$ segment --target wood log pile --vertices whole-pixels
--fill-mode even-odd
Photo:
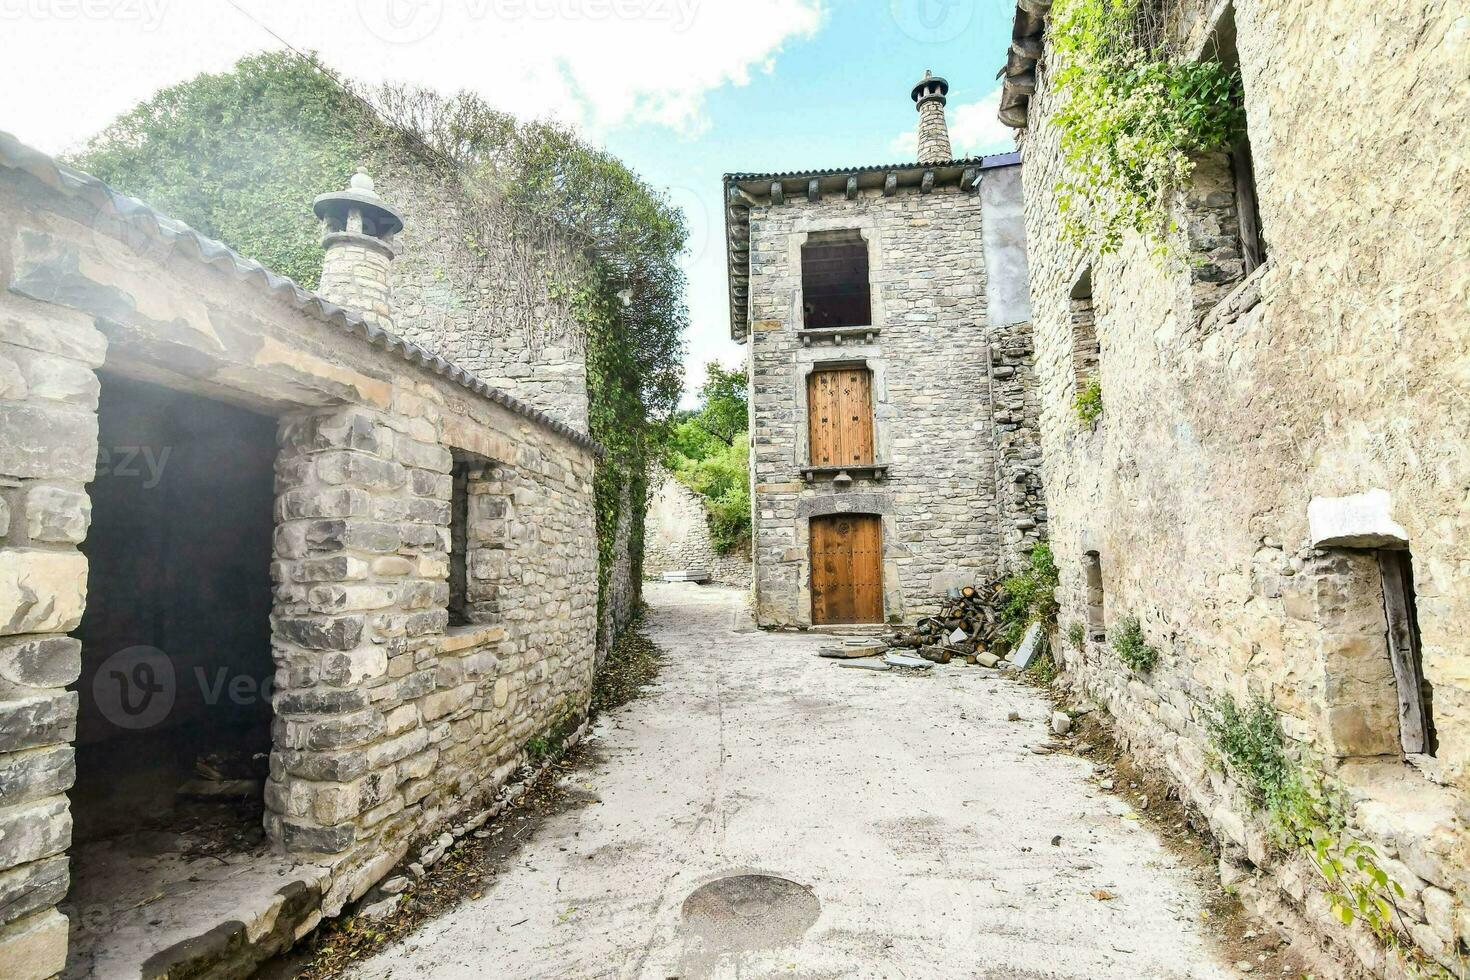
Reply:
[[[989,583],[961,588],[945,602],[938,615],[921,618],[913,628],[889,637],[889,645],[913,650],[924,659],[945,665],[958,656],[968,663],[994,667],[1007,652],[1001,636],[1000,606],[1005,597],[999,579]]]

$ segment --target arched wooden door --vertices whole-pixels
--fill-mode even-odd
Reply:
[[[883,621],[883,600],[881,546],[881,519],[878,515],[858,514],[836,514],[812,518],[810,524],[812,624],[878,623]]]

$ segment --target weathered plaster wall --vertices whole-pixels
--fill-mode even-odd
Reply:
[[[1163,658],[1151,674],[1131,676],[1104,645],[1064,651],[1072,679],[1108,705],[1134,747],[1166,764],[1214,827],[1242,889],[1266,866],[1254,894],[1341,936],[1314,888],[1312,870],[1270,855],[1241,790],[1209,763],[1205,717],[1219,694],[1267,697],[1290,734],[1341,767],[1356,800],[1355,826],[1385,857],[1405,888],[1414,939],[1441,958],[1470,933],[1470,840],[1462,820],[1470,777],[1470,577],[1470,410],[1464,397],[1470,342],[1470,234],[1460,217],[1470,209],[1470,163],[1460,135],[1470,130],[1470,99],[1395,79],[1384,65],[1411,65],[1414,78],[1465,79],[1470,37],[1463,11],[1443,3],[1321,5],[1241,0],[1237,15],[1250,133],[1270,262],[1230,293],[1240,271],[1220,242],[1234,230],[1199,187],[1179,201],[1189,255],[1156,264],[1135,241],[1111,258],[1089,257],[1063,240],[1054,190],[1059,168],[1048,64],[1022,145],[1048,511],[1061,575],[1062,625],[1086,619],[1083,553],[1100,555],[1107,625],[1134,614]],[[1383,693],[1381,605],[1361,553],[1314,550],[1307,517],[1311,501],[1373,490],[1385,490],[1412,551],[1424,652],[1439,734],[1438,782],[1401,763],[1377,728],[1392,722],[1364,705]],[[1079,273],[1090,261],[1105,414],[1094,432],[1075,419],[1069,294]],[[1349,940],[1368,963],[1381,958],[1359,929]],[[1205,160],[1197,184],[1218,179],[1218,161]]]
[[[644,571],[647,577],[656,578],[665,572],[704,570],[710,572],[713,581],[723,584],[746,587],[750,584],[751,565],[749,555],[741,551],[723,555],[717,553],[709,529],[707,511],[699,495],[680,483],[667,470],[659,469],[646,517]]]
[[[926,193],[908,186],[887,197],[880,188],[861,190],[852,198],[827,193],[816,202],[790,194],[782,204],[758,203],[750,208],[750,303],[749,368],[751,380],[755,586],[757,617],[763,625],[810,625],[809,519],[814,515],[846,511],[883,514],[884,610],[886,618],[907,617],[934,607],[946,590],[997,574],[1014,540],[1004,522],[1014,508],[1002,506],[997,489],[996,392],[994,368],[1030,367],[1029,339],[1004,353],[996,349],[987,302],[988,280],[983,193],[950,185]],[[809,463],[805,378],[816,366],[863,363],[873,372],[876,461],[889,467],[885,480],[859,478],[846,490],[834,488],[830,477],[806,484],[800,470]],[[855,331],[841,343],[802,340],[801,245],[811,231],[860,229],[869,249],[873,337]],[[1007,167],[981,171],[980,184],[1005,182]],[[1000,248],[1005,236],[996,235],[990,245]]]
[[[72,826],[65,793],[72,780],[79,643],[72,638],[87,600],[87,492],[98,460],[97,368],[241,405],[279,419],[272,640],[277,679],[267,827],[274,841],[319,871],[290,907],[335,914],[450,818],[484,801],[524,759],[527,739],[574,724],[588,704],[596,635],[596,576],[592,447],[578,436],[403,357],[395,347],[364,341],[362,328],[235,258],[174,234],[146,213],[118,223],[97,186],[75,182],[11,143],[1,147],[24,167],[0,166],[0,532],[0,895],[0,976],[44,978],[61,969],[68,925],[54,907],[68,887],[64,855]],[[500,621],[446,631],[451,449],[486,461],[475,535],[483,544],[469,572],[476,581],[496,585]]]

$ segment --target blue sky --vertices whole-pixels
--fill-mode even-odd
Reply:
[[[957,155],[1009,149],[1010,136],[994,119],[995,73],[1005,57],[1012,0],[279,0],[90,0],[85,4],[11,0],[0,4],[0,91],[23,94],[0,105],[0,128],[50,153],[65,152],[155,90],[204,72],[225,70],[242,55],[283,46],[270,32],[354,78],[413,82],[446,91],[470,89],[517,116],[565,121],[617,154],[688,213],[693,234],[689,259],[691,325],[685,385],[693,392],[710,358],[736,365],[742,352],[729,341],[719,184],[722,173],[884,163],[910,159],[916,114],[907,92],[927,68],[951,81],[949,117]]]

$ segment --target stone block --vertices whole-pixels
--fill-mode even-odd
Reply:
[[[24,916],[53,907],[65,898],[70,883],[67,855],[62,854],[22,865],[0,873],[0,925],[4,925]]]
[[[21,375],[30,398],[73,405],[89,410],[96,408],[100,387],[96,374],[89,366],[67,358],[11,347],[5,357],[15,365]]]
[[[311,522],[305,529],[305,544],[313,550],[320,551],[352,550],[383,554],[397,551],[402,542],[399,529],[391,524],[358,520],[323,520]]]
[[[451,714],[469,703],[475,692],[475,683],[467,683],[448,690],[436,692],[424,697],[420,705],[421,714],[426,721],[433,721]]]
[[[28,633],[64,633],[75,629],[80,622],[86,597],[87,559],[77,551],[14,550],[0,551],[0,635]]]
[[[315,826],[307,823],[288,820],[279,820],[279,831],[278,838],[287,851],[294,853],[312,853],[335,854],[348,849],[356,840],[356,828],[349,823],[332,826]]]
[[[13,700],[0,700],[0,752],[13,752],[26,749],[74,741],[78,698],[77,692],[55,691],[49,693]]]
[[[107,346],[106,337],[96,327],[94,317],[48,305],[27,303],[21,306],[8,307],[0,312],[0,342],[16,347],[63,357],[91,367],[98,367],[104,362]]]
[[[8,809],[0,813],[0,869],[12,868],[64,852],[71,842],[72,821],[67,800],[63,795]]]
[[[341,687],[355,686],[385,675],[388,668],[388,653],[382,646],[373,646],[354,650],[328,653],[322,657],[317,667],[319,681],[326,684]]]
[[[293,619],[276,619],[275,632],[279,638],[309,650],[348,650],[360,643],[365,621],[360,615],[335,618],[325,617]]]
[[[0,476],[36,479],[55,479],[84,484],[94,479],[98,441],[97,416],[92,412],[59,403],[23,402],[0,402]]]
[[[68,935],[68,922],[66,917],[52,908],[11,922],[0,930],[0,975],[9,980],[45,980],[61,973],[66,966]]]
[[[0,809],[31,801],[56,796],[69,790],[75,781],[75,763],[73,747],[68,744],[0,754]],[[5,908],[4,903],[0,901],[0,909]]]
[[[404,467],[396,462],[381,459],[355,452],[330,452],[319,455],[315,462],[316,474],[325,483],[335,485],[349,484],[371,490],[393,490],[404,486],[408,478]]]
[[[68,636],[29,636],[16,639],[0,640],[0,691],[8,691],[19,697],[39,693],[35,689],[63,688],[77,680],[80,672],[81,642]]]
[[[27,534],[32,542],[44,542],[77,544],[85,539],[91,517],[91,501],[86,492],[43,484],[30,486],[25,496],[25,510]]]

